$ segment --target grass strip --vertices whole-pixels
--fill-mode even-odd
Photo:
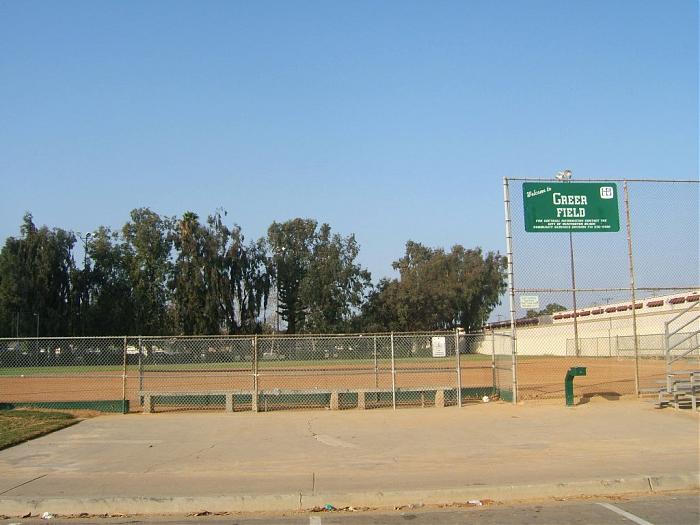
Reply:
[[[26,410],[0,410],[0,450],[4,449],[74,424],[80,421],[70,414],[61,412]]]

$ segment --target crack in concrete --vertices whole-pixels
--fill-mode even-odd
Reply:
[[[48,473],[36,477],[5,490],[5,491],[0,492],[0,495],[4,495],[13,490],[28,484],[32,482],[45,477],[48,476]]]
[[[309,419],[307,422],[307,429],[309,433],[310,433],[312,437],[316,438],[317,435],[313,430],[311,426],[313,419]]]
[[[357,448],[356,444],[347,442],[335,437],[329,435],[323,434],[318,434],[314,432],[311,426],[312,420],[307,420],[307,427],[308,431],[315,440],[325,445],[333,447],[348,448]]]
[[[162,465],[174,462],[180,460],[188,458],[209,450],[213,449],[218,443],[214,443],[209,446],[202,448],[187,454],[180,456],[173,457],[152,465],[147,468],[143,471],[143,475],[151,472]]]

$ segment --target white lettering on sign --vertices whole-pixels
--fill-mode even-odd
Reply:
[[[555,192],[553,195],[553,203],[556,205],[587,205],[587,197],[584,195],[563,195],[559,193]]]
[[[585,217],[585,208],[556,208],[558,218],[562,217],[569,218],[581,218]]]
[[[555,205],[587,205],[587,197],[584,195],[564,195],[554,191],[552,200]],[[557,218],[584,218],[586,215],[585,208],[561,208],[556,208]]]
[[[537,190],[527,191],[526,195],[528,198],[543,194],[544,193],[549,192],[551,191],[551,187],[547,187]]]

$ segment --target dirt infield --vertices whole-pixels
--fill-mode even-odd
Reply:
[[[124,379],[121,370],[86,370],[70,373],[69,367],[61,367],[60,373],[50,374],[43,368],[39,374],[12,375],[12,369],[4,369],[0,378],[0,402],[54,402],[129,399],[132,410],[138,410],[140,390],[205,394],[210,391],[233,390],[254,391],[253,371],[240,368],[226,370],[219,365],[213,368],[147,370],[140,376],[137,368],[130,366]],[[575,379],[575,392],[580,397],[602,396],[612,398],[634,393],[634,361],[630,359],[555,357],[522,357],[518,364],[519,397],[523,400],[564,397],[564,375],[571,366],[587,367],[587,375]],[[291,363],[265,363],[258,371],[258,391],[293,390],[310,391],[392,389],[392,375],[387,363],[380,363],[377,369],[368,361],[334,363],[326,361],[306,363],[302,366]],[[457,373],[454,360],[397,362],[394,378],[396,389],[425,388],[455,389],[457,382]],[[489,359],[467,357],[461,361],[461,384],[463,389],[511,388],[510,356],[500,356],[495,372]],[[664,379],[665,365],[662,360],[640,360],[640,387],[645,388],[655,387]]]
[[[574,382],[576,395],[613,397],[635,393],[635,364],[633,359],[603,358],[557,358],[549,357],[547,358],[533,358],[521,359],[518,364],[518,376],[519,398],[525,400],[564,397],[564,378],[569,367],[580,366],[586,367],[588,375],[576,378]],[[665,361],[656,359],[642,359],[639,364],[640,388],[651,388],[660,386],[656,381],[663,381],[665,377]]]

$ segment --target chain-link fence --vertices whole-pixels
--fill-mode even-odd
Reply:
[[[232,411],[264,411],[299,408],[324,407],[333,409],[417,406],[447,406],[484,398],[510,398],[510,360],[502,334],[465,334],[456,332],[334,335],[196,337],[33,338],[0,340],[0,404],[109,411],[158,411],[211,408]]]
[[[700,298],[699,289],[698,181],[587,181],[583,183],[536,179],[506,179],[504,187],[508,249],[512,266],[510,295],[512,326],[510,320],[489,326],[498,333],[514,336],[516,351],[514,382],[517,399],[564,397],[564,377],[570,367],[586,367],[586,377],[576,377],[576,390],[586,398],[596,396],[611,397],[657,391],[664,383],[670,368],[667,345],[682,355],[682,367],[692,370],[699,369],[698,336],[700,321],[693,313]],[[666,337],[666,325],[679,315],[678,332]],[[592,202],[599,196],[604,206],[601,211],[593,209]],[[609,204],[618,201],[618,208]]]
[[[136,385],[134,381],[136,371],[133,364],[138,356],[138,350],[129,346],[126,337],[106,337],[102,338],[60,338],[6,339],[0,340],[0,403],[53,408],[88,409],[123,412],[127,393],[133,391]]]

